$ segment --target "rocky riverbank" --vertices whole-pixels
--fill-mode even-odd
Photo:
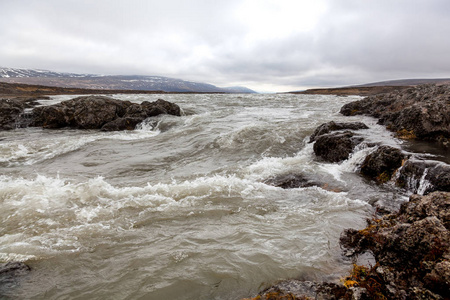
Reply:
[[[145,101],[140,104],[132,103],[128,101],[123,101],[104,96],[82,96],[53,105],[47,106],[39,106],[26,113],[24,109],[32,107],[38,103],[29,101],[31,99],[9,99],[0,101],[0,130],[7,130],[19,127],[39,127],[51,129],[63,128],[66,127],[80,129],[99,129],[103,131],[133,130],[137,125],[147,118],[163,114],[169,114],[177,116],[181,116],[181,111],[179,106],[173,103],[160,99],[154,102]]]
[[[341,114],[348,116],[360,114],[370,115],[378,119],[379,124],[385,125],[388,129],[395,132],[398,137],[438,142],[443,146],[450,147],[450,85],[424,85],[390,93],[371,96],[358,101],[352,102],[342,107]]]
[[[342,279],[340,283],[321,283],[297,280],[290,280],[279,282],[264,291],[252,300],[260,300],[332,299],[437,299],[449,299],[448,294],[450,287],[450,192],[435,192],[426,196],[412,195],[409,202],[403,205],[398,213],[390,214],[378,219],[368,220],[368,226],[361,230],[348,229],[342,235],[340,241],[346,256],[354,257],[365,252],[371,252],[375,257],[377,263],[372,266],[363,266],[354,264],[350,274]]]
[[[348,229],[343,232],[340,241],[344,256],[352,257],[355,262],[358,255],[368,252],[374,256],[376,263],[372,266],[360,266],[355,264],[349,275],[343,278],[340,283],[322,283],[297,280],[288,280],[280,282],[263,291],[252,300],[263,299],[449,299],[450,279],[450,166],[443,162],[424,160],[419,156],[391,146],[366,143],[366,147],[372,147],[373,151],[365,158],[359,168],[360,175],[378,184],[395,185],[406,193],[412,193],[409,202],[404,203],[399,211],[367,220],[367,228],[360,230]],[[345,115],[366,114],[379,118],[379,123],[387,126],[401,138],[414,138],[438,143],[447,148],[450,135],[450,86],[437,86],[425,85],[381,95],[373,96],[345,105],[340,112]],[[357,132],[368,127],[363,123],[343,123],[329,122],[318,127],[311,137],[309,142],[314,142],[314,151],[318,159],[334,163],[348,159],[357,146],[364,142],[363,136]],[[268,183],[284,188],[291,188],[315,185],[324,185],[306,180],[303,175],[291,174],[278,178],[268,180]],[[378,211],[385,211],[381,206]]]

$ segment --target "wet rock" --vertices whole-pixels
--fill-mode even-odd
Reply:
[[[16,281],[17,277],[25,275],[31,271],[31,268],[27,265],[21,262],[10,262],[6,263],[1,263],[0,266],[0,284],[10,283]]]
[[[446,229],[450,231],[450,194],[445,192],[433,192],[435,193],[425,196],[414,194],[410,196],[410,201],[401,206],[400,210],[396,217],[399,222],[410,223],[414,222],[419,221],[428,217],[435,217],[441,221]]]
[[[16,128],[15,124],[20,115],[23,111],[25,107],[22,101],[14,99],[0,99],[0,130],[10,130]]]
[[[368,227],[362,230],[346,230],[341,237],[340,242],[344,247],[352,249],[354,254],[371,251],[374,255],[377,262],[376,266],[366,271],[365,281],[360,283],[359,286],[376,282],[376,291],[388,299],[442,299],[447,296],[450,289],[450,266],[449,262],[450,254],[450,192],[434,192],[426,196],[412,195],[410,201],[404,204],[398,213],[385,216],[381,219],[369,220]]]
[[[355,286],[346,288],[344,285],[334,283],[305,281],[292,279],[279,282],[263,291],[257,296],[253,298],[241,299],[244,300],[305,300],[309,299],[324,300],[333,300],[344,299],[361,300],[378,299],[372,297],[365,288]]]
[[[379,183],[384,183],[390,180],[392,176],[397,169],[401,167],[403,161],[407,156],[403,154],[401,150],[388,146],[381,146],[366,157],[361,167],[361,174],[374,180]]]
[[[311,136],[309,141],[310,143],[315,141],[319,136],[335,131],[349,129],[353,130],[368,129],[367,125],[361,122],[354,122],[342,123],[331,121],[323,124],[318,127]]]
[[[279,282],[272,286],[267,289],[259,294],[264,298],[265,297],[276,296],[281,297],[284,295],[289,295],[296,298],[307,297],[314,297],[316,293],[317,283],[306,281],[297,280],[291,279],[293,280],[287,280]]]
[[[341,109],[341,113],[347,116],[361,114],[369,115],[379,119],[379,123],[384,125],[389,129],[397,133],[401,136],[423,140],[437,141],[444,145],[450,146],[450,85],[444,85],[438,86],[434,85],[423,85],[404,90],[383,94],[368,97],[364,99],[344,105]]]
[[[304,175],[300,174],[294,174],[291,173],[287,174],[283,174],[269,179],[265,181],[266,184],[287,189],[316,186],[320,186],[320,184],[316,182],[306,178]]]
[[[262,299],[271,300],[300,300],[313,299],[322,300],[345,299],[352,299],[353,290],[347,290],[344,286],[331,283],[322,283],[292,279],[288,280],[280,281],[262,292],[257,296],[253,298],[241,299],[244,300],[264,300]],[[356,299],[365,299],[363,298],[353,298]]]
[[[134,129],[136,125],[148,117],[164,114],[180,115],[180,108],[175,104],[160,99],[155,102],[144,102],[140,105],[126,101],[117,100],[109,97],[101,96],[83,96],[54,105],[48,106],[38,107],[33,110],[33,116],[34,120],[30,126],[34,126],[46,128],[59,128],[68,127],[80,129],[101,129],[106,131],[119,130],[129,130]]]
[[[316,186],[321,188],[325,190],[336,192],[342,192],[342,188],[338,186],[331,184],[317,181],[307,177],[303,174],[291,173],[286,174],[282,174],[268,179],[264,181],[264,183],[270,185],[278,187],[285,189],[289,189],[311,187]]]
[[[400,170],[396,183],[399,186],[413,192],[425,195],[434,191],[450,191],[450,166],[442,162],[427,160],[421,160],[413,158],[408,160]]]
[[[101,131],[116,131],[127,130],[131,130],[135,129],[136,125],[140,123],[145,119],[141,118],[131,117],[126,117],[124,118],[118,118],[112,121],[107,123],[101,127]]]
[[[146,101],[142,102],[141,105],[143,107],[147,117],[156,116],[160,114],[168,114],[178,116],[182,115],[181,114],[181,110],[179,106],[173,103],[166,101],[162,99],[158,99],[158,100],[154,102],[150,102]]]
[[[103,96],[84,96],[62,102],[54,105],[38,107],[33,110],[34,120],[32,126],[37,126],[47,128],[54,128],[71,127],[81,129],[98,129],[107,123],[112,121],[119,117],[122,117],[125,113],[126,109],[131,103],[127,101],[122,101]]]
[[[347,159],[353,151],[356,145],[360,144],[363,140],[362,137],[355,136],[355,134],[349,131],[346,131],[342,133],[333,133],[322,135],[317,138],[315,143],[313,147],[315,154],[319,157],[328,162],[340,162]]]

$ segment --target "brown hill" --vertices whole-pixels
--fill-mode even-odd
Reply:
[[[408,87],[406,86],[373,86],[369,87],[349,87],[333,88],[311,89],[305,91],[293,92],[290,93],[297,94],[312,94],[333,95],[346,96],[351,95],[355,95],[366,96],[384,93],[392,92],[396,90],[402,90]]]
[[[426,84],[435,84],[439,85],[446,84],[450,84],[450,78],[443,78],[439,79],[407,79],[384,81],[353,86],[333,88],[328,88],[310,89],[303,91],[289,92],[295,94],[328,94],[344,96],[349,95],[354,95],[367,96],[379,94],[392,92],[398,90],[402,90],[409,87]]]
[[[70,94],[74,95],[93,94],[116,94],[120,93],[125,94],[146,94],[165,93],[161,91],[149,91],[127,90],[116,90],[94,89],[66,88],[45,86],[41,85],[34,85],[11,83],[0,82],[0,97],[16,97],[20,96],[31,97],[38,97],[48,95]]]

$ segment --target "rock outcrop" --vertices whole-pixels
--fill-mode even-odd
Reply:
[[[355,146],[362,142],[362,138],[351,131],[349,129],[353,130],[368,129],[366,124],[359,122],[342,123],[332,121],[331,122],[325,123],[319,126],[310,137],[309,143],[315,142],[313,148],[316,155],[324,160],[328,162],[340,162],[348,158],[351,153],[352,153]]]
[[[319,126],[310,137],[309,143],[310,141],[310,143],[315,141],[318,137],[322,135],[327,134],[333,131],[344,130],[352,130],[369,129],[369,127],[365,124],[361,122],[338,122],[330,121]]]
[[[391,182],[404,189],[410,192],[417,193],[423,195],[435,191],[450,191],[450,165],[441,162],[428,160],[426,161],[417,159],[416,155],[404,152],[400,149],[384,145],[376,147],[373,152],[367,155],[360,167],[360,174],[380,184]],[[315,142],[313,147],[315,155],[328,162],[340,162],[348,158],[358,144],[362,143],[364,139],[355,132],[346,129],[360,130],[368,128],[365,124],[356,122],[354,123],[336,123],[332,121],[319,126],[310,137],[310,142]],[[306,179],[300,175],[294,174],[288,174],[269,179],[266,183],[285,188],[305,187],[315,185],[322,186],[327,183],[318,184]]]
[[[21,116],[26,108],[31,108],[38,104],[35,97],[15,97],[17,98],[0,99],[0,130],[10,130],[15,128],[20,127],[20,120]]]
[[[373,152],[366,157],[360,168],[361,174],[379,183],[384,183],[390,180],[395,171],[401,167],[403,162],[407,157],[400,149],[395,148],[388,146],[380,146]]]
[[[326,161],[334,163],[336,162],[340,162],[349,158],[355,147],[363,141],[363,138],[355,135],[352,131],[346,131],[344,132],[338,132],[326,134],[321,136],[317,137],[313,148],[316,155]]]
[[[354,279],[351,284],[365,287],[370,300],[371,290],[386,299],[447,299],[450,283],[450,192],[435,192],[426,196],[412,195],[409,202],[403,205],[398,213],[385,216],[380,219],[369,220],[367,228],[358,231],[353,229],[346,230],[341,237],[341,244],[350,250],[348,255],[355,255],[368,251],[372,252],[375,257],[377,264],[371,268],[367,268],[365,277],[359,281]]]
[[[29,266],[22,262],[10,262],[6,263],[0,263],[0,299],[8,299],[7,294],[9,296],[11,292],[12,288],[16,287],[21,277],[26,275],[32,270]],[[3,295],[6,293],[7,295]],[[2,297],[5,296],[5,298]]]
[[[15,124],[16,120],[23,111],[24,107],[23,103],[17,100],[10,99],[6,99],[4,100],[0,100],[0,130],[8,130],[16,128]]]
[[[31,126],[55,129],[56,128],[70,127],[80,129],[100,129],[105,131],[122,130],[133,130],[137,124],[147,118],[161,114],[181,115],[180,109],[177,105],[161,99],[154,102],[149,102],[145,101],[140,104],[132,103],[128,101],[123,101],[103,96],[83,96],[56,104],[55,105],[38,107],[33,110],[33,120]]]
[[[287,189],[307,187],[316,186],[322,185],[312,180],[307,178],[303,175],[301,174],[297,174],[289,173],[287,174],[283,174],[270,178],[265,181],[266,184]]]
[[[347,104],[342,107],[340,112],[346,116],[362,114],[369,115],[379,119],[379,123],[385,125],[388,129],[398,133],[400,137],[416,138],[422,140],[439,141],[442,145],[450,147],[450,85],[444,85],[439,86],[433,85],[423,85],[404,90],[383,94],[368,97],[364,99]]]

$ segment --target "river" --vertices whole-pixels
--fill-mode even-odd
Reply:
[[[16,299],[236,299],[250,296],[279,279],[300,278],[315,280],[337,280],[350,269],[351,262],[343,258],[338,242],[340,234],[346,227],[361,228],[374,213],[373,203],[380,201],[396,207],[407,198],[393,187],[379,187],[355,174],[358,165],[371,148],[364,144],[346,161],[339,164],[323,163],[315,157],[308,137],[318,125],[330,121],[364,121],[371,129],[361,131],[367,142],[378,141],[397,146],[402,144],[372,118],[361,116],[345,117],[338,114],[341,106],[360,97],[277,94],[231,95],[207,94],[175,94],[171,95],[113,95],[114,98],[138,103],[162,98],[177,104],[184,110],[181,117],[164,115],[146,120],[137,130],[124,132],[102,132],[95,130],[47,130],[36,128],[26,128],[0,132],[0,261],[23,261],[32,267],[32,272],[23,278],[15,289],[0,289],[0,294]],[[324,188],[315,187],[283,189],[266,184],[266,180],[278,175],[288,173],[303,174],[309,178],[324,183]],[[55,96],[40,102],[46,106],[75,96]]]

